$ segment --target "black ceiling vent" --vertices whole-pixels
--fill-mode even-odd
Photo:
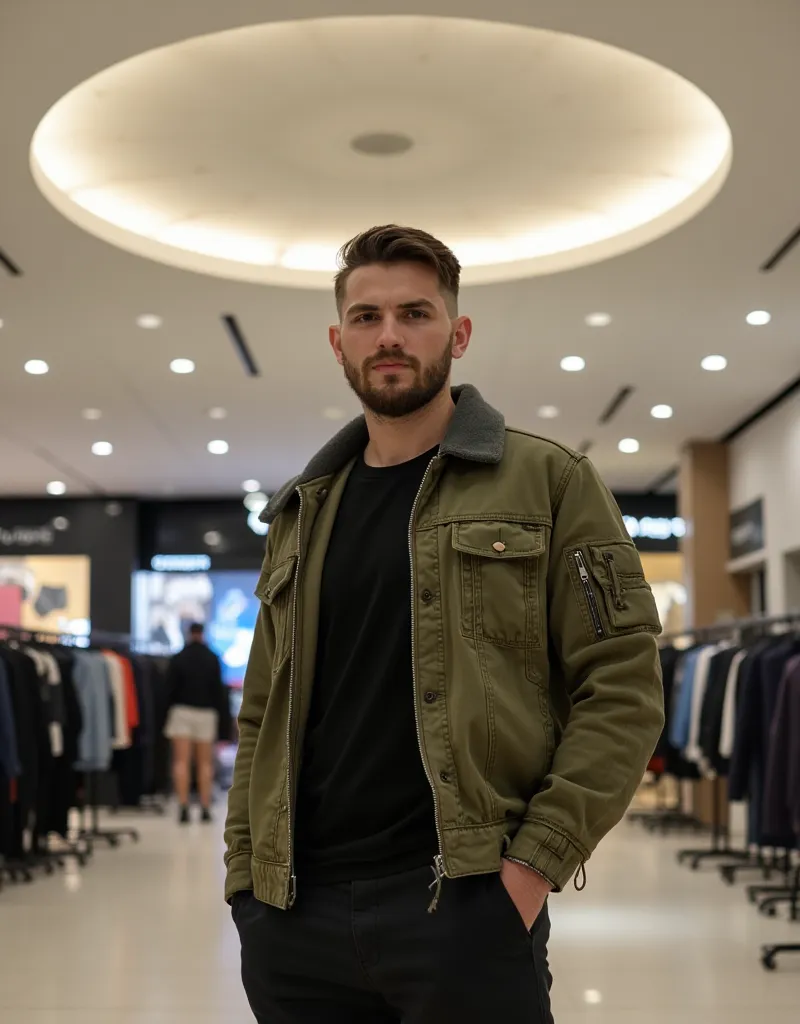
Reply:
[[[775,251],[760,267],[760,272],[771,272],[783,260],[800,241],[800,226],[798,226]]]
[[[22,270],[3,249],[0,249],[0,264],[10,276],[18,277],[22,275]]]
[[[602,425],[609,423],[623,405],[628,399],[634,391],[634,388],[630,386],[623,386],[615,395],[600,417],[598,422]]]
[[[260,377],[260,371],[237,320],[235,316],[227,314],[221,318],[234,347],[241,360],[247,374],[251,377]]]

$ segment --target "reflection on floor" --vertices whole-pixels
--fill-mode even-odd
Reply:
[[[5,1024],[244,1024],[252,1020],[240,987],[237,938],[222,898],[221,825],[180,829],[169,819],[141,820],[142,842],[115,850],[99,849],[90,867],[0,892],[0,1020]],[[552,899],[554,1003],[557,1024],[750,1024],[755,1018],[770,1024],[797,1024],[800,1004],[800,955],[786,956],[772,975],[760,967],[758,952],[762,942],[800,941],[800,926],[761,917],[738,890],[725,887],[715,875],[678,868],[673,853],[682,842],[648,835],[624,823],[589,863],[587,888],[581,895],[571,890]]]

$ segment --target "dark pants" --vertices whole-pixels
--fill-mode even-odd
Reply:
[[[258,902],[251,893],[236,895],[233,916],[242,941],[243,984],[258,1024],[401,1024],[495,1024],[503,1019],[536,1024],[552,1024],[549,993],[551,983],[546,948],[550,927],[546,906],[529,933],[497,874],[444,881],[438,911],[429,915],[431,871],[430,867],[379,880],[324,886],[300,885],[295,906],[286,912]]]

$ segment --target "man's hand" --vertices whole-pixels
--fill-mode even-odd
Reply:
[[[516,862],[503,859],[500,875],[504,885],[525,924],[529,932],[543,908],[546,899],[552,888],[546,880],[534,870]]]

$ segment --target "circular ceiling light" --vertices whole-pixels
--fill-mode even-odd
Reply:
[[[701,362],[702,369],[711,372],[717,372],[725,370],[728,364],[726,357],[719,355],[711,355],[704,358]]]
[[[261,486],[260,482],[254,479],[248,479],[243,482],[242,487],[245,492],[250,493],[255,493],[261,491]]]
[[[152,330],[160,328],[163,324],[163,320],[160,316],[153,314],[144,314],[137,317],[136,323],[141,329]]]
[[[223,440],[212,440],[207,447],[208,452],[214,455],[226,455],[229,451],[229,444]]]
[[[184,40],[141,53],[99,72],[59,99],[38,125],[31,144],[31,169],[47,200],[83,229],[139,255],[189,270],[252,282],[330,288],[339,247],[367,225],[395,222],[399,211],[449,244],[464,264],[464,285],[514,279],[579,267],[636,249],[691,220],[719,192],[731,166],[731,132],[720,110],[700,89],[665,66],[596,40],[544,29],[483,20],[422,15],[370,15],[269,22]],[[582,154],[603,152],[602,173]],[[126,124],[126,145],[118,142],[119,124]],[[475,140],[480,139],[480,168],[474,162]],[[459,89],[442,88],[442,82],[459,82]],[[543,101],[558,92],[558,105]]]
[[[81,414],[84,419],[91,421],[99,420],[102,416],[102,411],[95,408],[85,408]]]
[[[610,314],[601,312],[593,313],[585,317],[585,323],[591,327],[606,327],[612,322],[612,318]]]
[[[103,457],[110,456],[113,452],[113,446],[110,442],[104,441],[94,442],[91,450],[94,455]]]
[[[559,413],[559,409],[552,405],[544,405],[538,409],[538,417],[545,419],[553,419],[558,417]]]
[[[664,404],[660,404],[654,406],[651,410],[651,417],[658,419],[668,419],[673,417],[673,409],[670,405]]]
[[[228,414],[226,409],[219,407],[214,407],[210,409],[208,414],[211,419],[216,420],[222,420],[226,418]]]
[[[586,364],[585,360],[579,356],[568,356],[563,358],[560,363],[562,370],[569,372],[580,372],[585,368]]]
[[[223,538],[221,532],[214,530],[204,533],[204,543],[210,547],[217,547],[221,545]]]
[[[372,156],[395,156],[406,152],[412,148],[414,144],[413,139],[403,133],[379,132],[370,132],[355,137],[351,142],[351,148],[360,154]]]
[[[46,361],[38,359],[32,359],[25,363],[24,368],[27,373],[31,375],[44,375],[48,373],[50,368]]]
[[[66,484],[61,481],[51,481],[46,485],[46,490],[49,495],[56,496],[61,496],[65,494],[67,489]]]
[[[60,516],[54,519],[52,524],[55,529],[60,532],[64,532],[70,528],[70,521],[66,517]]]
[[[190,374],[195,371],[195,364],[192,360],[184,358],[179,358],[171,361],[170,368],[173,373],[180,375]]]
[[[619,442],[618,447],[619,451],[626,454],[634,454],[640,451],[640,445],[639,441],[633,438],[624,438]]]
[[[755,310],[747,314],[746,321],[750,326],[763,326],[769,324],[772,318],[770,313],[765,310]]]

